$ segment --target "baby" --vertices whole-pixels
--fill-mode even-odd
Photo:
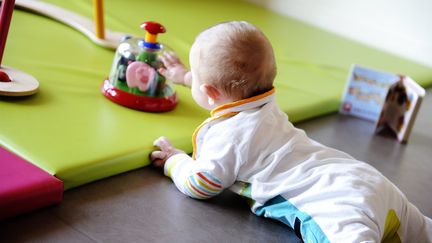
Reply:
[[[311,139],[301,130],[296,128],[289,122],[286,114],[279,109],[276,103],[273,83],[276,73],[276,66],[273,52],[270,42],[258,28],[246,22],[234,22],[222,23],[207,29],[198,35],[190,51],[190,72],[172,52],[161,57],[165,67],[159,71],[174,82],[191,87],[194,100],[202,107],[211,111],[211,116],[198,127],[192,136],[193,146],[193,157],[177,149],[163,136],[153,143],[160,149],[151,153],[150,157],[154,165],[164,168],[164,173],[172,179],[179,190],[192,198],[206,199],[217,195],[227,188],[249,199],[251,210],[258,215],[278,220],[293,228],[297,235],[307,242],[429,242],[432,238],[432,221],[421,214],[391,182],[375,169],[343,152],[327,147]]]

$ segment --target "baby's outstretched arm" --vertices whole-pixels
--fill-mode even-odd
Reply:
[[[227,168],[222,164],[215,160],[204,157],[202,161],[196,161],[182,151],[173,147],[169,140],[161,136],[159,139],[155,140],[154,145],[160,149],[151,153],[150,158],[154,166],[164,168],[164,174],[171,178],[179,190],[183,193],[195,199],[206,199],[217,195],[222,192],[224,188],[231,186],[235,180],[235,168]],[[232,162],[230,157],[228,162]]]
[[[175,53],[171,52],[164,52],[161,56],[160,54],[160,59],[164,65],[164,67],[161,67],[158,71],[168,79],[173,81],[175,83],[183,85],[189,87],[191,87],[192,76],[191,73],[181,61]]]

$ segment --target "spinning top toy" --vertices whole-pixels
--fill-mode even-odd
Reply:
[[[152,112],[159,112],[168,111],[174,109],[178,101],[176,93],[172,87],[167,83],[165,77],[158,72],[162,64],[159,60],[158,56],[163,48],[161,44],[157,42],[157,36],[161,33],[165,33],[165,28],[159,23],[149,21],[143,23],[140,27],[146,31],[145,39],[135,38],[128,36],[124,37],[116,51],[109,78],[103,82],[102,89],[102,93],[110,100],[121,105],[134,109]]]

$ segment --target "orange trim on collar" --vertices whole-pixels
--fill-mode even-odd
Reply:
[[[222,110],[230,108],[237,106],[255,101],[261,99],[270,95],[274,93],[275,92],[275,88],[273,87],[272,89],[266,92],[259,95],[248,98],[230,103],[225,104],[217,107],[210,112],[211,116]]]
[[[192,159],[195,160],[196,158],[196,140],[199,130],[205,125],[221,118],[224,118],[233,116],[239,113],[240,112],[229,112],[220,116],[218,116],[209,120],[209,121],[204,122],[197,127],[194,132],[192,136],[192,142],[193,150]]]

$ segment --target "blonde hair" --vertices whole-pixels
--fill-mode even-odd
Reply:
[[[270,43],[263,33],[255,26],[249,23],[242,21],[233,21],[218,24],[207,29],[200,33],[194,42],[199,44],[199,57],[200,67],[198,71],[198,75],[203,82],[211,84],[222,89],[229,96],[237,100],[248,98],[267,91],[273,87],[273,81],[276,75],[276,66],[272,47]]]

